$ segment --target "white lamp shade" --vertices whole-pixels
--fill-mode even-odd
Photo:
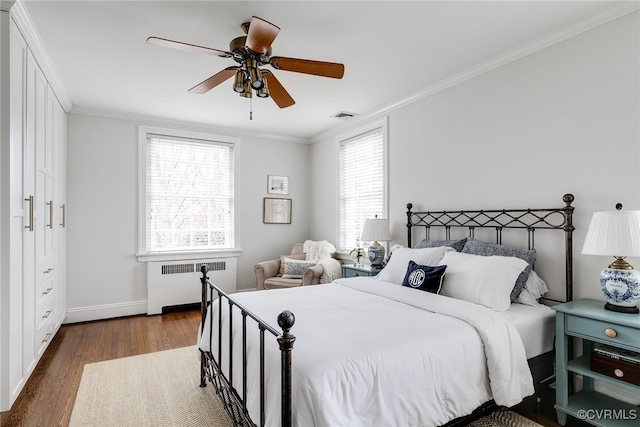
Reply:
[[[387,241],[391,240],[391,235],[390,233],[387,219],[372,218],[374,219],[366,219],[363,231],[361,237],[361,241]]]
[[[582,254],[618,256],[624,257],[629,256],[640,256],[640,211],[619,210],[617,211],[597,212],[593,214],[587,233],[582,251]]]

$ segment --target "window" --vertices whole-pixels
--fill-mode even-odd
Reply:
[[[141,164],[140,179],[140,219],[139,244],[141,253],[198,252],[217,250],[233,250],[235,245],[234,173],[235,165],[234,153],[236,144],[233,139],[204,134],[140,127],[140,160]]]
[[[357,135],[345,138],[340,141],[339,156],[339,207],[340,211],[339,226],[339,241],[340,249],[348,251],[355,247],[360,245],[360,238],[366,218],[373,218],[376,214],[380,217],[386,217],[386,160],[385,155],[386,123],[377,123],[373,128],[363,129]]]

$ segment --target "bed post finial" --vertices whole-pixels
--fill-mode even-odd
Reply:
[[[568,205],[566,206],[570,206],[573,201],[574,201],[574,197],[572,194],[568,193],[563,196],[563,201]]]
[[[291,354],[296,337],[289,333],[295,322],[295,317],[292,312],[285,310],[279,314],[277,320],[278,324],[283,330],[283,334],[277,338],[281,352],[281,380],[282,392],[281,401],[282,421],[281,425],[284,427],[292,427],[292,394],[291,361]]]
[[[278,315],[277,321],[279,326],[283,329],[284,335],[288,335],[290,330],[295,323],[295,316],[291,311],[285,310]]]

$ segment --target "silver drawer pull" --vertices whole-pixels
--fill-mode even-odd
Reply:
[[[52,334],[53,333],[47,333],[43,340],[42,339],[43,344],[44,342],[48,342]]]
[[[52,288],[47,288],[46,290],[42,292],[42,295],[46,295],[51,292]]]
[[[48,310],[42,317],[44,319],[49,317],[49,316],[52,312],[52,310]]]
[[[621,378],[624,376],[624,372],[623,371],[619,369],[615,369],[614,371],[614,375],[615,373],[616,377]]]
[[[614,338],[617,336],[617,332],[614,329],[608,328],[606,329],[605,330],[605,335],[610,338]]]

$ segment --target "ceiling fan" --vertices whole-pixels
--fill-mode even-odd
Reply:
[[[234,39],[230,42],[229,51],[220,50],[156,37],[149,37],[146,43],[198,53],[202,53],[227,58],[231,58],[240,65],[226,68],[188,90],[193,93],[203,94],[235,75],[233,90],[244,97],[251,98],[253,89],[260,98],[271,97],[280,108],[286,108],[296,103],[270,70],[264,70],[259,67],[269,64],[275,69],[332,78],[341,79],[344,73],[344,64],[275,56],[271,56],[272,51],[271,46],[279,31],[279,27],[254,15],[249,22],[242,23],[241,27],[246,35]]]

